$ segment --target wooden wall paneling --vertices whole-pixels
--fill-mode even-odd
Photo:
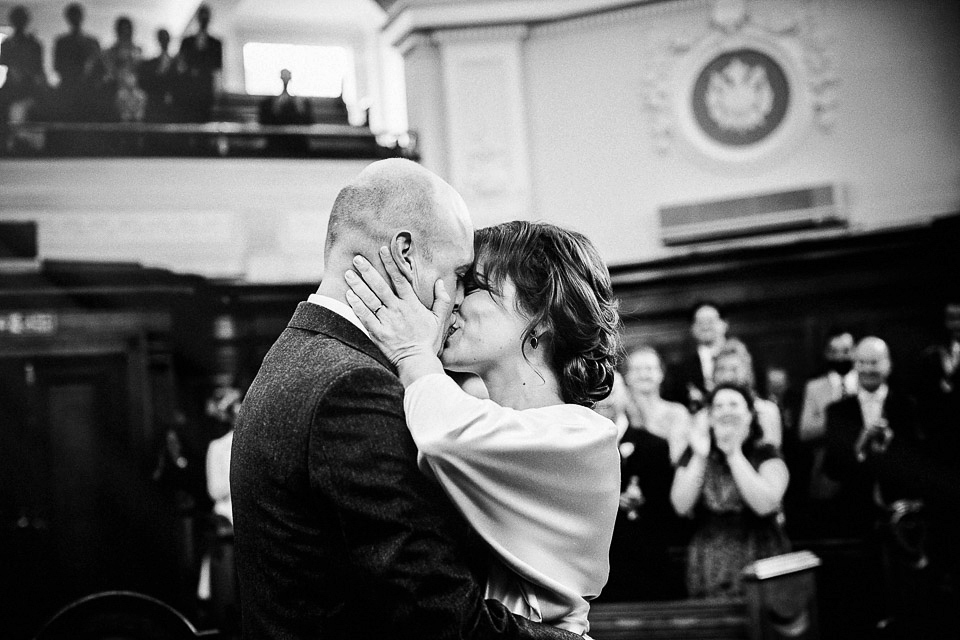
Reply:
[[[960,245],[957,216],[951,216],[925,227],[783,245],[704,250],[633,266],[612,269],[615,291],[621,300],[625,344],[629,348],[645,342],[658,347],[669,367],[677,362],[689,340],[688,310],[698,300],[713,300],[724,307],[730,324],[730,334],[743,338],[753,354],[759,375],[766,364],[786,365],[795,385],[818,372],[823,343],[832,325],[847,325],[858,335],[878,335],[889,342],[898,375],[909,385],[920,350],[934,339],[945,289],[956,287],[960,277],[944,278],[946,267],[957,264],[955,247]]]

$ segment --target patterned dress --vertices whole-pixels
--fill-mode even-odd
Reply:
[[[722,454],[713,453],[708,459],[702,492],[694,511],[694,533],[688,547],[687,570],[687,589],[690,597],[738,597],[742,595],[741,571],[748,564],[758,559],[774,556],[789,551],[790,545],[783,531],[783,517],[781,512],[763,517],[756,515],[743,500]],[[760,442],[756,446],[745,448],[746,457],[755,470],[766,460],[781,458],[775,446]],[[679,462],[680,466],[687,466],[693,452],[688,448]]]

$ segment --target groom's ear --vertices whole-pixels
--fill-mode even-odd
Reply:
[[[391,256],[400,271],[409,282],[413,282],[414,271],[413,242],[412,233],[405,230],[401,230],[394,235],[389,246]]]

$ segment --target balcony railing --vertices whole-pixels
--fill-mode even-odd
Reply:
[[[416,157],[415,143],[403,146],[395,142],[381,142],[368,128],[344,124],[272,125],[238,122],[177,123],[24,122],[0,127],[0,156],[9,157],[203,156],[212,157],[346,157],[353,158]]]

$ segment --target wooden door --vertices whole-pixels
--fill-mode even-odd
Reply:
[[[11,637],[28,637],[46,617],[77,597],[104,590],[131,589],[167,597],[174,563],[166,555],[169,521],[150,479],[142,445],[130,420],[131,411],[126,353],[113,354],[0,358],[0,491],[3,519],[2,564],[10,569],[0,571],[6,614],[0,615],[20,630]]]

